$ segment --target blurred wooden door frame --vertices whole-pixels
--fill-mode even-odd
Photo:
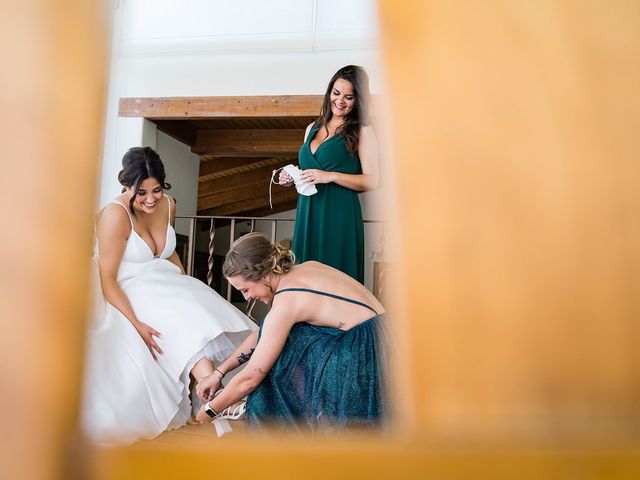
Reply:
[[[231,439],[185,453],[141,447],[104,456],[100,465],[114,469],[101,477],[174,474],[205,476],[258,475],[262,478],[573,478],[584,476],[622,478],[640,474],[637,405],[638,352],[629,348],[635,321],[624,310],[639,312],[637,301],[623,293],[639,282],[639,248],[629,245],[618,229],[627,229],[640,247],[640,234],[620,212],[622,207],[638,213],[637,180],[640,174],[632,132],[638,130],[637,86],[640,82],[640,43],[637,32],[638,7],[624,2],[512,2],[404,1],[378,1],[397,181],[397,222],[412,228],[402,230],[401,261],[388,291],[395,304],[391,317],[396,340],[393,403],[400,406],[388,437],[324,439],[309,444],[289,439],[270,441]],[[584,236],[595,226],[605,230],[603,252],[577,248],[575,241],[590,245]],[[596,291],[599,271],[617,288],[586,296],[566,294]],[[620,127],[630,134],[617,148],[618,157],[604,159],[600,152],[620,140]],[[610,358],[608,365],[584,357],[595,351]],[[608,415],[596,427],[589,422],[602,408]],[[591,128],[603,116],[617,128]],[[605,100],[612,90],[626,100]],[[624,261],[634,262],[632,279]],[[579,359],[592,368],[588,377]],[[579,175],[585,164],[590,175]],[[594,150],[584,152],[584,141]],[[592,192],[605,193],[594,200]],[[584,116],[570,116],[576,109]]]
[[[0,122],[2,143],[0,200],[3,208],[3,234],[0,239],[0,316],[3,321],[3,333],[0,337],[2,392],[0,408],[0,477],[17,479],[81,478],[86,454],[73,458],[73,452],[81,453],[76,428],[87,304],[87,282],[103,123],[107,73],[110,8],[107,1],[65,2],[46,0],[8,0],[3,2],[0,17],[0,61],[3,73],[0,77],[0,102],[4,113]]]
[[[142,446],[119,450],[95,450],[90,458],[93,478],[329,478],[513,478],[640,477],[637,406],[639,402],[637,328],[640,245],[637,145],[633,139],[639,128],[640,40],[637,33],[638,6],[630,2],[477,2],[379,0],[379,14],[398,182],[397,213],[401,222],[411,219],[413,229],[402,233],[403,261],[390,294],[397,302],[392,316],[396,337],[394,402],[403,406],[387,435],[372,438],[348,437],[305,443],[296,439],[232,438],[219,442],[205,437],[182,449]],[[25,49],[17,56],[3,46],[3,65],[22,74],[19,82],[8,76],[2,98],[11,112],[29,112],[33,116],[12,115],[7,142],[3,200],[8,224],[38,236],[2,237],[2,315],[13,322],[2,337],[3,425],[12,435],[2,443],[2,468],[9,478],[85,478],[85,472],[73,470],[74,418],[77,414],[87,274],[104,94],[107,15],[93,2],[70,5],[31,0],[21,0],[19,8],[0,20],[0,30],[18,33]]]

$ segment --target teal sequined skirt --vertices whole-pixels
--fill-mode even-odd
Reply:
[[[307,323],[296,323],[291,330],[281,354],[271,370],[255,391],[249,394],[245,418],[248,425],[252,427],[273,426],[313,431],[322,426],[355,427],[380,425],[385,414],[384,387],[383,383],[386,360],[385,347],[385,314],[379,314],[347,331],[330,327],[314,326]]]

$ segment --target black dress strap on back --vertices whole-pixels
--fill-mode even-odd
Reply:
[[[337,299],[350,303],[358,305],[366,308],[378,315],[378,312],[370,306],[362,302],[330,293],[310,289],[302,288],[286,288],[275,292],[274,295],[285,292],[292,291],[312,293]]]

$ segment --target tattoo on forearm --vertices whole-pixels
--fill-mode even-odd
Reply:
[[[339,329],[341,329],[345,324],[345,322],[339,322],[338,326],[336,327]]]
[[[237,358],[239,365],[241,365],[247,362],[248,362],[252,355],[255,350],[255,348],[251,348],[249,353],[240,353],[240,354]]]
[[[262,375],[266,374],[267,372],[266,373],[263,369],[259,368],[255,368],[254,371],[259,374]]]

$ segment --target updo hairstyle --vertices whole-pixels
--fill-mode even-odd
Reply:
[[[241,275],[244,280],[251,281],[257,281],[271,273],[281,275],[290,271],[295,261],[295,256],[291,250],[279,244],[273,244],[261,233],[255,232],[244,235],[234,242],[226,256],[222,269],[225,278]]]
[[[140,189],[140,184],[145,180],[152,177],[156,179],[164,190],[170,189],[171,185],[165,182],[165,172],[163,164],[158,153],[149,147],[131,147],[124,155],[122,159],[122,169],[118,175],[118,180],[123,187],[122,193],[127,188],[133,188],[133,193],[129,203],[130,212],[135,216],[135,212],[133,207],[135,199]]]

